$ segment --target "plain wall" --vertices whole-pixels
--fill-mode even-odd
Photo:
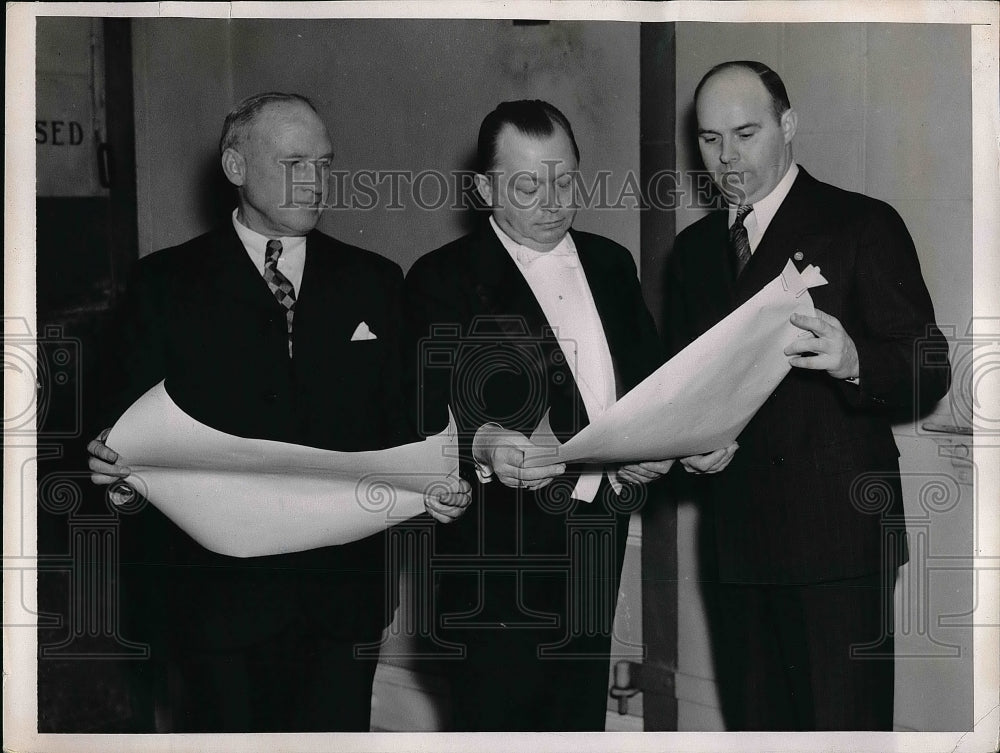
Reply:
[[[970,28],[966,26],[849,24],[759,24],[677,23],[677,168],[682,171],[703,169],[693,131],[693,93],[698,80],[712,66],[725,60],[752,59],[767,63],[782,76],[799,119],[793,155],[816,178],[887,201],[899,211],[913,236],[939,323],[965,332],[972,314],[972,237]],[[939,455],[940,447],[958,439],[936,438],[911,424],[895,428],[900,450],[909,533],[914,550],[897,589],[896,728],[926,730],[971,729],[972,697],[971,630],[939,620],[943,615],[961,614],[973,605],[970,572],[935,572],[935,558],[967,556],[971,551],[972,489],[962,469]],[[722,729],[699,577],[697,537],[698,509],[685,503],[678,510],[679,610],[679,672],[677,680],[680,730]],[[700,218],[706,210],[685,204],[677,213],[678,231]],[[941,420],[949,421],[951,401],[947,399],[938,407]],[[968,382],[960,379],[952,393],[970,394]]]
[[[454,171],[471,169],[480,121],[500,100],[544,98],[563,110],[573,125],[580,149],[582,177],[591,182],[597,170],[611,171],[610,193],[617,197],[628,171],[638,168],[638,24],[571,22],[525,25],[486,20],[247,20],[135,19],[134,38],[140,246],[141,255],[179,243],[208,229],[234,205],[234,196],[222,177],[217,158],[217,144],[224,115],[241,98],[265,90],[293,91],[309,96],[328,125],[335,148],[335,171]],[[467,232],[472,222],[469,211],[421,208],[404,189],[400,208],[392,208],[389,181],[380,185],[381,205],[369,210],[329,208],[319,228],[345,241],[390,256],[406,270],[417,257]],[[575,227],[607,235],[628,247],[638,259],[639,214],[619,209],[585,209],[579,213]],[[423,184],[425,205],[436,206],[440,183],[428,176]]]

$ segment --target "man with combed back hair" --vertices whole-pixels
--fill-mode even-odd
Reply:
[[[635,264],[628,250],[604,237],[571,229],[576,212],[574,190],[579,151],[568,119],[550,103],[535,100],[502,103],[482,121],[476,190],[491,211],[479,230],[418,259],[406,279],[410,396],[420,406],[420,431],[431,435],[445,426],[449,405],[458,420],[464,474],[473,484],[473,502],[465,516],[437,533],[438,557],[433,558],[435,637],[463,653],[442,663],[452,682],[453,729],[471,731],[557,731],[604,730],[607,705],[611,638],[630,513],[642,505],[645,484],[663,474],[673,461],[637,458],[635,463],[615,467],[548,466],[524,468],[528,440],[546,414],[557,439],[565,442],[662,363],[660,342],[641,294]],[[735,448],[687,460],[707,471],[723,467]]]

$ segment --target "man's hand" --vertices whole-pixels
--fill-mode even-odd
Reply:
[[[524,468],[525,450],[536,447],[522,433],[486,424],[477,431],[474,443],[473,455],[477,462],[488,467],[501,483],[508,487],[535,490],[543,488],[565,472],[566,467],[564,463],[560,463],[528,468]]]
[[[88,462],[92,482],[99,485],[111,485],[108,491],[108,496],[113,503],[120,506],[131,503],[136,498],[136,492],[122,480],[132,473],[129,467],[117,465],[119,457],[117,453],[105,445],[104,441],[110,432],[109,428],[101,432],[98,437],[88,443],[87,450],[90,455]]]
[[[813,338],[801,337],[784,349],[785,355],[792,356],[788,362],[794,367],[826,371],[835,379],[856,379],[859,375],[859,359],[855,344],[837,319],[817,309],[815,318],[797,313],[791,315],[790,322],[795,326],[812,333]],[[809,352],[815,355],[801,355]]]
[[[680,461],[686,471],[696,474],[712,474],[722,471],[727,467],[739,446],[736,442],[727,447],[708,453],[686,457]]]
[[[636,484],[646,484],[657,479],[667,472],[674,463],[674,459],[657,461],[646,461],[638,463],[625,465],[619,468],[616,475],[620,481]]]
[[[110,432],[110,427],[101,432],[98,437],[91,441],[87,446],[87,451],[91,456],[88,461],[88,466],[91,472],[91,482],[100,485],[106,485],[114,483],[130,475],[131,471],[128,467],[117,465],[119,457],[117,453],[109,448],[104,442]]]
[[[471,486],[465,479],[457,479],[457,483],[451,491],[441,491],[425,494],[424,501],[426,511],[437,521],[444,524],[449,523],[463,515],[471,502]]]

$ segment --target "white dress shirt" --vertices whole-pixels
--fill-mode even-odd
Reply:
[[[744,226],[747,230],[751,253],[756,250],[765,232],[790,190],[799,171],[797,164],[793,161],[780,181],[768,195],[753,204],[753,211],[747,214],[744,220]],[[735,220],[738,206],[731,204],[728,209],[728,226],[732,227]]]
[[[291,283],[297,296],[302,282],[306,251],[306,238],[302,236],[277,238],[282,242],[282,252],[277,263],[277,268]],[[234,210],[232,216],[233,225],[238,236],[259,274],[263,277],[267,243],[270,239],[248,228],[237,219],[238,210]]]
[[[603,327],[588,283],[571,236],[567,233],[556,247],[546,252],[540,252],[518,243],[503,232],[491,216],[490,224],[530,288],[551,327],[579,389],[588,417],[592,421],[616,402],[613,363]],[[595,498],[601,480],[602,470],[583,472],[574,490],[573,497],[589,502]],[[608,477],[616,491],[621,488],[617,480],[609,471]]]

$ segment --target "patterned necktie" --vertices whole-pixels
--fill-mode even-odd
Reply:
[[[749,239],[744,223],[746,216],[753,211],[752,205],[740,205],[737,211],[735,220],[729,231],[729,237],[730,245],[734,252],[737,264],[737,277],[741,273],[752,256]]]
[[[269,240],[266,246],[266,252],[263,276],[273,294],[286,310],[286,314],[289,358],[292,356],[292,335],[294,310],[296,299],[293,285],[282,272],[277,269],[277,263],[282,251],[282,243],[278,240]]]

